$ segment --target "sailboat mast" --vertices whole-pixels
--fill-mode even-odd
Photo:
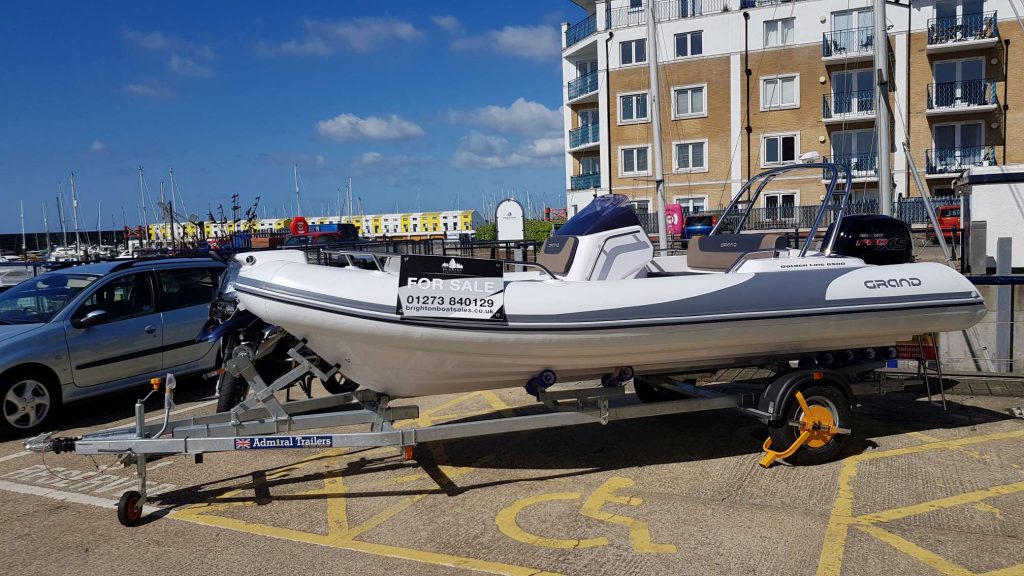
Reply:
[[[348,216],[351,217],[352,215],[352,180],[349,176],[347,183],[347,204]]]
[[[59,194],[57,199],[58,203],[58,213],[62,239],[62,245],[66,250],[67,246],[67,235],[65,222],[64,203],[64,195],[61,181],[58,183]]]
[[[648,109],[652,120],[653,154],[653,163],[657,202],[658,234],[659,250],[667,250],[666,217],[661,130],[660,107],[660,99],[661,95],[658,66],[658,53],[655,12],[655,2],[647,2],[647,35],[650,87]]]
[[[27,255],[26,235],[24,221],[24,211],[23,200],[19,200],[20,208],[20,220],[21,224],[22,246],[22,252],[23,256]]]
[[[888,101],[889,79],[887,30],[885,11],[885,0],[873,0],[874,32],[874,65],[876,77],[875,104],[876,116],[875,127],[877,136],[878,178],[879,200],[882,215],[891,216],[893,211],[893,201],[892,178],[890,168],[890,156],[891,140],[889,130],[891,120]]]
[[[300,201],[300,196],[298,180],[297,169],[297,164],[293,164],[293,176],[294,184],[296,199],[296,207],[297,215],[302,215],[302,211]]]
[[[143,218],[142,223],[148,235],[148,217],[146,203],[146,197],[144,181],[144,171],[143,166],[140,165],[138,169],[139,175],[139,179],[142,215]]]
[[[78,205],[78,201],[76,181],[76,175],[74,171],[72,171],[70,176],[72,201],[74,225],[75,229],[75,240],[76,252],[81,253],[79,230]]]

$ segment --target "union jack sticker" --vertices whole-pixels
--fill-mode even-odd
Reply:
[[[234,449],[236,450],[251,449],[251,439],[247,438],[237,438],[234,442]]]

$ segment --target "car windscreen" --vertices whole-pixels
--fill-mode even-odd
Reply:
[[[312,237],[307,235],[301,236],[290,236],[285,240],[284,245],[287,246],[306,246],[310,244]]]
[[[99,277],[94,275],[79,275],[60,273],[49,273],[27,280],[0,294],[0,324],[46,323],[63,309],[76,295],[95,281]]]
[[[685,218],[685,226],[690,227],[708,227],[712,226],[712,220],[710,216],[690,216]]]

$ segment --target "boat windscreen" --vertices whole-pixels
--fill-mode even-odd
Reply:
[[[628,203],[628,196],[609,194],[599,196],[564,224],[557,232],[557,236],[583,236],[616,229],[639,226],[640,222],[632,207]]]

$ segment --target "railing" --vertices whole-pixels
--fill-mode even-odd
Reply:
[[[599,141],[599,123],[588,124],[569,131],[569,149],[572,149]]]
[[[655,3],[655,21],[660,22],[730,11],[729,0],[660,0]],[[609,29],[646,24],[648,11],[644,8],[637,8],[623,7],[607,11],[607,25]]]
[[[625,7],[613,9],[608,11],[608,27],[611,28],[645,25],[647,21],[647,15],[648,11],[644,8],[636,8]]]
[[[928,19],[928,44],[933,45],[954,42],[995,38],[999,36],[997,14],[994,10],[993,12],[968,14],[960,16]]]
[[[597,71],[592,71],[573,80],[568,83],[568,99],[572,100],[597,91],[599,75]]]
[[[965,108],[992,105],[998,105],[998,99],[996,91],[996,82],[991,80],[973,80],[928,84],[927,89],[927,109],[936,110],[951,108]]]
[[[585,175],[573,176],[570,183],[571,190],[583,190],[597,188],[601,186],[601,178],[600,173],[594,173]]]
[[[824,33],[822,41],[822,57],[845,56],[864,53],[873,53],[874,31],[872,27],[859,28],[840,30]]]
[[[581,41],[596,32],[596,14],[592,14],[585,19],[573,25],[566,30],[565,35],[565,46],[567,48]]]
[[[837,164],[846,166],[850,171],[852,178],[872,178],[877,177],[877,155],[873,154],[844,154],[831,157],[824,157],[822,162],[832,162]],[[831,171],[827,168],[823,168],[822,179],[827,180],[831,178]],[[840,180],[844,180],[844,174],[841,172],[839,176]]]
[[[835,93],[823,95],[822,106],[822,119],[845,118],[859,116],[869,116],[874,114],[875,91],[867,90]]]
[[[925,151],[927,174],[936,174],[959,173],[972,166],[985,166],[996,165],[996,159],[994,146],[975,146],[965,147],[930,149]]]
[[[925,224],[930,226],[930,221],[927,209],[923,199],[919,197],[913,197],[911,198],[906,198],[894,203],[893,215],[909,224]],[[949,205],[955,205],[962,206],[963,196],[950,196],[948,197],[935,197],[931,198],[931,203],[933,207]]]
[[[742,9],[766,6],[778,5],[791,3],[795,0],[741,0],[740,8]]]

